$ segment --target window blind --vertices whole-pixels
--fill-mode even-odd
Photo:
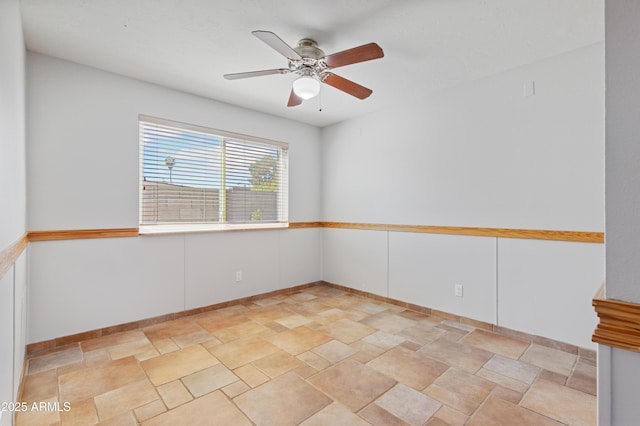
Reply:
[[[287,223],[288,219],[288,144],[149,117],[140,116],[140,225],[231,224]]]

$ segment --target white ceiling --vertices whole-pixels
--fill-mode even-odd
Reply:
[[[26,45],[29,50],[57,57],[247,108],[257,110],[322,127],[439,90],[604,40],[604,0],[188,0],[21,0]],[[384,58],[336,69],[335,73],[372,89],[373,93],[367,100],[359,100],[325,85],[320,96],[297,107],[286,107],[294,75],[275,75],[232,81],[224,80],[222,74],[285,67],[286,59],[250,33],[254,30],[271,30],[294,48],[300,38],[313,38],[327,54],[372,42],[378,43],[386,53]]]

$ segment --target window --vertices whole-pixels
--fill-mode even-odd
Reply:
[[[286,224],[288,220],[288,144],[144,116],[140,116],[140,232],[151,232],[259,227]]]

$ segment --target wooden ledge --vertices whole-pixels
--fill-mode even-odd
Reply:
[[[499,238],[508,238],[575,242],[604,243],[604,233],[600,232],[519,229],[497,228],[460,227],[450,226],[412,225],[388,224],[377,224],[342,222],[327,222],[315,221],[313,222],[292,222],[282,229],[329,228],[361,230],[397,232],[443,234],[469,236],[479,236]],[[29,231],[28,236],[28,241],[48,241],[97,238],[132,237],[140,235],[138,228],[109,228],[105,229],[55,230]],[[279,228],[267,228],[270,230]]]
[[[593,300],[593,306],[599,318],[599,322],[592,337],[592,341],[601,344],[636,352],[640,352],[640,304],[609,299],[604,298],[604,293],[602,287]]]
[[[41,241],[64,240],[80,239],[103,238],[128,237],[138,236],[139,234],[138,228],[109,228],[105,229],[90,229],[68,230],[58,230],[30,231],[28,234],[28,241]]]
[[[26,233],[25,235],[8,247],[0,252],[0,279],[5,275],[20,256],[27,246],[28,242],[28,237]]]
[[[322,222],[322,227],[329,228],[355,229],[364,230],[404,232],[458,235],[469,236],[478,236],[502,238],[530,239],[539,240],[562,241],[575,242],[604,243],[604,233],[600,232],[570,231],[497,228],[464,227],[450,226],[410,225],[384,224],[351,223],[339,222]]]

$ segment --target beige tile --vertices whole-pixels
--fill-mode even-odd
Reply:
[[[263,373],[251,364],[247,364],[234,370],[235,374],[251,387],[256,387],[268,381],[269,377]]]
[[[488,380],[454,368],[450,368],[446,372],[436,379],[432,385],[425,389],[425,393],[430,396],[467,415],[472,414],[485,399],[494,388],[495,384]]]
[[[197,398],[205,394],[221,388],[239,380],[240,379],[222,364],[218,364],[184,377],[181,380],[193,396]]]
[[[413,426],[421,426],[443,405],[438,401],[407,386],[402,384],[398,384],[391,389],[375,401],[376,404],[400,419]]]
[[[501,385],[497,385],[490,394],[494,396],[515,404],[518,404],[522,398],[523,394],[519,392],[513,390],[502,386]]]
[[[85,366],[90,367],[95,366],[99,364],[107,362],[111,360],[108,350],[105,348],[101,348],[103,349],[98,349],[86,352],[84,352],[84,358]]]
[[[195,318],[194,321],[203,328],[211,333],[230,327],[232,327],[245,322],[249,320],[245,313],[229,311],[231,312],[224,312],[219,310],[217,311],[212,311]]]
[[[358,353],[351,357],[355,359],[364,364],[386,352],[387,348],[383,348],[363,341],[364,340],[359,340],[349,345],[358,351]]]
[[[137,426],[138,423],[132,411],[130,411],[103,421],[100,422],[96,425],[103,426]]]
[[[276,297],[269,297],[271,298],[267,298],[255,300],[254,299],[253,303],[260,306],[270,306],[278,304],[283,302],[284,301],[280,298]]]
[[[462,322],[447,319],[447,320],[442,321],[438,326],[445,328],[458,330],[459,331],[465,332],[465,334],[467,334],[472,331],[476,330],[476,328],[470,325],[461,323]]]
[[[493,355],[492,353],[482,349],[466,345],[453,341],[449,341],[445,339],[440,339],[428,344],[418,351],[447,364],[471,373],[478,371]]]
[[[562,385],[565,385],[568,379],[568,377],[557,373],[546,370],[541,370],[537,377],[538,378],[544,379],[555,382]]]
[[[301,326],[266,338],[266,339],[275,345],[293,355],[297,355],[329,341],[332,338],[323,333],[309,328],[305,326]]]
[[[377,346],[386,350],[392,348],[401,344],[406,340],[404,337],[382,331],[377,331],[365,337],[360,341],[367,343]]]
[[[312,322],[312,319],[308,318],[308,317],[297,314],[277,319],[274,321],[290,329],[298,327]]]
[[[28,375],[34,374],[48,370],[54,369],[71,364],[78,363],[83,361],[83,355],[82,350],[78,347],[73,347],[73,348],[66,350],[32,358],[29,360]]]
[[[58,376],[55,369],[50,369],[42,372],[30,375],[24,377],[22,395],[21,401],[32,402],[36,402],[56,397],[58,389]]]
[[[347,314],[346,312],[340,309],[336,308],[332,308],[321,312],[315,315],[314,320],[325,325],[346,318]]]
[[[402,348],[394,348],[367,363],[367,365],[392,378],[417,390],[421,390],[425,388],[449,368],[446,364],[433,359],[422,353],[412,351]]]
[[[462,413],[450,407],[443,405],[434,415],[434,417],[430,420],[438,420],[442,421],[445,425],[454,426],[461,426],[465,425],[469,417]],[[427,423],[428,425],[432,423]]]
[[[251,363],[258,369],[271,378],[274,378],[304,365],[304,362],[284,351],[279,351],[275,353],[260,359]]]
[[[142,366],[152,383],[157,386],[167,383],[217,364],[220,362],[215,358],[205,349],[202,346],[194,345],[178,351],[172,352],[140,362]]]
[[[51,410],[45,409],[46,405],[40,410],[40,403],[48,404],[46,403],[52,404],[59,403],[58,398],[49,398],[49,399],[38,401],[37,409],[30,404],[29,403],[28,408],[25,412],[20,410],[16,412],[16,422],[18,425],[37,426],[48,426],[56,424],[60,421],[60,413],[56,410]],[[4,412],[3,417],[7,414]]]
[[[233,398],[251,389],[247,384],[240,380],[237,381],[222,388],[222,390],[228,398]]]
[[[296,302],[303,302],[315,299],[318,297],[312,294],[303,292],[298,292],[300,293],[293,294],[287,297],[290,299]]]
[[[84,341],[80,343],[81,349],[85,352],[92,351],[109,347],[137,341],[141,340],[147,342],[149,341],[142,330],[130,330],[132,331],[120,332],[97,338]]]
[[[387,308],[383,305],[371,302],[365,302],[367,303],[362,303],[355,306],[353,307],[356,309],[369,314],[376,314],[385,311]]]
[[[496,355],[484,365],[484,369],[490,370],[516,380],[520,381],[529,385],[534,381],[540,371],[540,368],[525,362],[518,361],[513,359],[504,357],[499,355]]]
[[[580,360],[577,364],[567,382],[567,386],[592,395],[596,395],[597,385],[596,379],[597,371],[596,366],[584,361]]]
[[[186,348],[186,347],[203,343],[213,340],[217,343],[221,342],[214,337],[210,333],[203,329],[192,332],[178,335],[171,337],[174,343],[181,348]]]
[[[307,351],[297,355],[297,358],[306,363],[310,366],[317,370],[322,370],[332,365],[331,361],[330,361],[323,357],[311,351]]]
[[[529,345],[528,343],[502,335],[479,329],[476,329],[461,339],[460,342],[474,346],[509,358],[518,359],[525,351]]]
[[[417,325],[403,329],[399,334],[405,337],[410,341],[423,345],[430,343],[436,340],[442,336],[446,332],[436,327],[435,328],[433,323],[419,323]]]
[[[223,343],[216,338],[212,339],[204,342],[199,345],[203,347],[213,354],[213,349],[223,344]]]
[[[85,400],[72,403],[70,411],[64,411],[60,412],[60,421],[62,425],[69,426],[83,426],[96,424],[98,420],[97,412],[92,398],[90,398]]]
[[[329,425],[334,426],[369,426],[370,424],[352,412],[342,404],[334,402],[309,418],[300,424],[300,426],[325,426]]]
[[[237,405],[255,423],[261,425],[276,425],[281,426],[296,425],[318,412],[331,403],[331,399],[308,384],[294,373],[287,373],[236,397],[234,401]]]
[[[128,342],[106,347],[111,359],[118,359],[130,356],[135,356],[140,361],[158,356],[159,354],[154,345],[146,338],[135,340]]]
[[[74,371],[81,370],[87,368],[87,365],[82,361],[78,362],[77,362],[58,367],[57,372],[58,376],[59,376],[70,373]]]
[[[335,339],[342,341],[343,343],[350,344],[367,336],[377,331],[376,329],[347,318],[343,318],[325,326],[326,333]]]
[[[162,339],[157,339],[152,342],[156,349],[160,354],[163,354],[179,350],[181,348],[170,338],[160,338]]]
[[[160,399],[155,389],[146,378],[143,380],[137,381],[97,396],[94,399],[98,414],[99,419],[102,421],[139,407],[158,399]]]
[[[142,422],[158,415],[167,411],[167,409],[161,399],[158,399],[154,401],[134,409],[134,414],[138,421]]]
[[[281,306],[265,306],[246,313],[247,317],[255,321],[263,324],[272,321],[282,318],[287,317],[292,315],[292,311],[285,308]]]
[[[500,426],[507,425],[530,426],[560,426],[560,424],[548,418],[522,407],[516,405],[496,397],[490,396],[485,402],[474,414],[467,423],[468,426]]]
[[[223,363],[232,370],[249,363],[274,353],[280,350],[278,347],[258,336],[253,336],[246,338],[237,340],[211,348],[210,351]]]
[[[215,391],[176,408],[172,410],[152,418],[142,423],[143,426],[173,426],[178,425],[201,426],[221,425],[248,426],[253,425],[242,412],[220,391]]]
[[[271,322],[267,322],[263,325],[276,333],[280,333],[285,331],[289,329],[288,328],[274,321],[269,321]]]
[[[450,424],[439,418],[434,416],[435,417],[430,418],[425,424],[425,426],[451,426]]]
[[[222,342],[227,343],[242,338],[248,337],[262,333],[268,330],[270,330],[262,324],[252,321],[246,321],[239,324],[212,332],[213,335]]]
[[[400,347],[408,349],[415,352],[422,348],[423,345],[407,340],[406,341],[399,345],[398,347]]]
[[[477,376],[484,378],[504,387],[519,393],[521,394],[527,391],[529,387],[527,383],[508,377],[496,372],[483,368],[476,373]]]
[[[362,320],[361,323],[389,333],[398,333],[404,329],[411,327],[416,325],[416,321],[394,314],[385,311],[368,317],[368,318]]]
[[[293,372],[294,372],[302,378],[305,379],[317,373],[319,371],[307,364],[305,364],[293,370]]]
[[[353,411],[357,411],[378,397],[392,387],[396,382],[392,379],[372,368],[361,364],[352,360],[347,360],[328,368],[309,378],[308,381],[318,388],[330,395],[336,400],[342,403]]]
[[[321,356],[326,359],[332,363],[336,363],[343,360],[348,357],[357,353],[357,350],[342,342],[336,340],[332,340],[328,342],[314,348],[311,351]]]
[[[577,360],[577,355],[572,354],[558,350],[534,344],[533,343],[520,359],[520,360],[537,366],[544,369],[566,376],[570,375]]]
[[[371,424],[375,426],[406,426],[409,424],[395,416],[381,407],[374,403],[371,403],[357,413],[361,417]]]
[[[520,405],[566,424],[577,425],[596,425],[596,400],[595,396],[586,394],[582,392],[543,379],[539,379],[532,385],[530,389],[523,398]]]
[[[189,317],[179,319],[165,322],[147,327],[142,330],[147,337],[152,341],[165,338],[170,338],[176,336],[197,332],[203,329]]]
[[[129,357],[108,362],[95,367],[78,370],[59,376],[59,394],[60,400],[71,402],[82,400],[105,393],[109,391],[137,381],[143,380],[147,377],[138,362],[134,357]]]
[[[176,380],[157,387],[158,392],[165,404],[170,409],[172,409],[187,402],[192,400],[193,396],[188,391],[180,380]]]
[[[397,315],[412,320],[416,322],[416,324],[419,324],[425,321],[429,317],[427,314],[403,308],[404,309],[398,312],[397,311]]]

